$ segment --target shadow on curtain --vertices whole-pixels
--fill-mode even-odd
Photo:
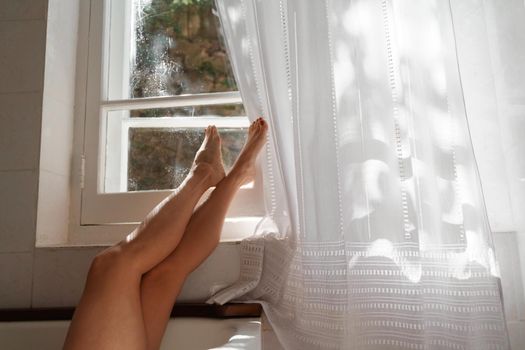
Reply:
[[[285,349],[509,349],[490,230],[469,135],[458,68],[452,20],[448,1],[434,0],[314,0],[217,0],[218,10],[244,103],[251,120],[261,115],[271,123],[265,162],[266,216],[254,236],[242,242],[241,278],[237,283],[221,292],[209,301],[223,303],[233,299],[259,301]]]

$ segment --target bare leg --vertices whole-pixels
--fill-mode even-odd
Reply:
[[[214,127],[207,127],[205,140],[196,157],[194,166],[181,186],[150,213],[136,231],[125,240],[99,254],[94,260],[89,271],[84,292],[76,311],[66,339],[65,349],[145,349],[147,344],[140,295],[140,288],[142,275],[165,259],[179,243],[197,202],[207,188],[214,185],[224,177],[224,171],[215,164],[217,151],[220,155],[220,146],[218,134]]]
[[[147,349],[158,349],[160,345],[173,305],[186,277],[208,257],[217,246],[227,210],[235,194],[241,185],[253,177],[255,169],[255,160],[266,139],[267,124],[261,118],[251,124],[247,141],[232,170],[225,178],[220,181],[206,202],[195,211],[177,248],[161,263],[142,277],[141,298],[148,344]]]
[[[194,165],[188,176],[176,192],[158,205],[146,218],[140,226],[126,241],[121,244],[123,252],[130,256],[140,272],[145,273],[150,270],[171,253],[178,244],[192,215],[195,206],[202,195],[208,188],[217,184],[225,176],[220,155],[220,139],[217,129],[213,126],[206,128],[206,136],[201,148],[197,153]]]

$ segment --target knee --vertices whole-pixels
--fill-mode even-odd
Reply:
[[[88,280],[103,278],[107,278],[113,276],[125,274],[127,272],[133,272],[133,269],[127,261],[125,256],[119,247],[115,246],[107,249],[96,255],[91,264],[88,274]]]

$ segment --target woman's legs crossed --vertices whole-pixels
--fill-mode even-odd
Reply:
[[[220,141],[215,127],[209,127],[206,131],[206,137],[196,157],[195,162],[190,174],[178,189],[151,212],[137,230],[124,241],[104,251],[95,258],[90,269],[82,297],[77,308],[66,339],[65,349],[145,349],[147,342],[140,297],[140,290],[142,275],[157,265],[169,255],[179,243],[193,212],[195,206],[205,190],[214,185],[224,177],[224,170],[215,163],[216,153],[220,151]]]
[[[234,166],[229,174],[219,182],[207,201],[195,211],[177,248],[161,263],[145,275],[142,280],[141,295],[145,327],[148,343],[147,349],[151,350],[159,348],[173,305],[187,275],[202,263],[217,246],[228,207],[239,187],[253,176],[256,157],[265,141],[267,126],[263,120],[259,119],[253,123],[250,128],[247,142]]]

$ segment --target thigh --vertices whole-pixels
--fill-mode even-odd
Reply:
[[[147,344],[140,298],[140,286],[141,276],[115,266],[102,266],[94,269],[93,265],[86,282],[85,288],[69,329],[64,348],[77,350],[90,349],[105,350],[134,349],[141,350],[145,349]]]

